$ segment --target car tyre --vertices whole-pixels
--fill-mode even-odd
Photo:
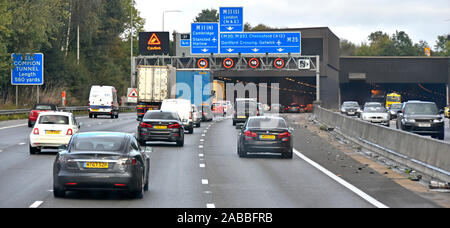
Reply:
[[[29,128],[33,127],[33,126],[29,120],[28,122],[28,126]]]
[[[64,198],[66,194],[66,191],[62,189],[60,189],[54,186],[53,191],[54,197],[59,198]]]
[[[191,134],[193,134],[194,130],[194,127],[192,127],[188,129],[188,133]]]
[[[140,188],[135,191],[131,192],[131,195],[133,198],[142,199],[144,194],[145,184],[143,184],[144,180],[144,171],[141,173],[140,180],[138,183],[139,187]]]
[[[238,146],[238,153],[239,157],[243,158],[247,157],[247,153],[240,148],[240,146]]]
[[[184,145],[184,136],[181,138],[176,142],[178,147],[183,147]]]
[[[29,151],[31,155],[32,155],[36,154],[40,152],[40,149],[36,148],[38,147],[33,147],[30,145]]]

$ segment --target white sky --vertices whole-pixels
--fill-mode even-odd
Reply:
[[[368,35],[372,32],[380,30],[391,35],[397,30],[406,32],[415,44],[424,39],[433,49],[438,35],[450,34],[450,0],[314,0],[180,0],[136,0],[137,7],[146,22],[145,31],[161,31],[163,10],[180,10],[180,13],[165,13],[165,31],[190,32],[190,24],[202,9],[218,9],[222,6],[244,6],[244,23],[248,22],[253,26],[262,23],[272,27],[291,28],[314,27],[329,27],[340,39],[346,39],[358,44],[367,41]]]

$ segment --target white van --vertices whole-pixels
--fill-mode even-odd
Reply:
[[[110,118],[118,118],[119,114],[119,105],[117,97],[117,92],[115,88],[111,86],[99,86],[95,85],[91,87],[89,99],[89,118],[97,118],[98,115],[107,115],[112,117]]]
[[[188,134],[192,134],[194,129],[192,106],[191,101],[184,99],[165,99],[167,100],[163,100],[161,107],[162,112],[163,111],[168,111],[177,112],[183,124],[185,129],[190,133]]]

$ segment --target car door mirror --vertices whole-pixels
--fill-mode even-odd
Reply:
[[[288,129],[289,132],[294,132],[294,128],[290,127]]]

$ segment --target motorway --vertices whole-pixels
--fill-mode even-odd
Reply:
[[[295,155],[292,160],[266,156],[258,156],[247,158],[239,158],[236,151],[237,131],[229,118],[218,118],[211,122],[202,123],[202,128],[196,128],[193,135],[186,135],[184,148],[165,144],[151,144],[154,149],[151,155],[150,188],[140,200],[128,198],[115,192],[69,192],[65,198],[54,198],[52,191],[52,167],[55,156],[55,151],[45,151],[41,154],[31,156],[29,153],[28,140],[31,129],[26,126],[26,120],[5,121],[0,123],[0,191],[0,208],[26,208],[30,207],[49,208],[83,208],[87,207],[104,208],[253,208],[292,208],[305,207],[309,208],[326,207],[338,208],[409,207],[441,207],[437,203],[405,188],[380,174],[375,173],[368,168],[357,174],[351,171],[345,172],[326,160],[328,154],[346,156],[322,138],[318,137],[306,127],[296,124],[294,118],[298,114],[284,115],[289,124],[295,129],[294,138]],[[123,113],[118,119],[77,117],[78,121],[82,123],[81,132],[94,131],[116,131],[134,133],[138,124],[135,113]],[[347,167],[361,165],[357,161],[347,158]]]

